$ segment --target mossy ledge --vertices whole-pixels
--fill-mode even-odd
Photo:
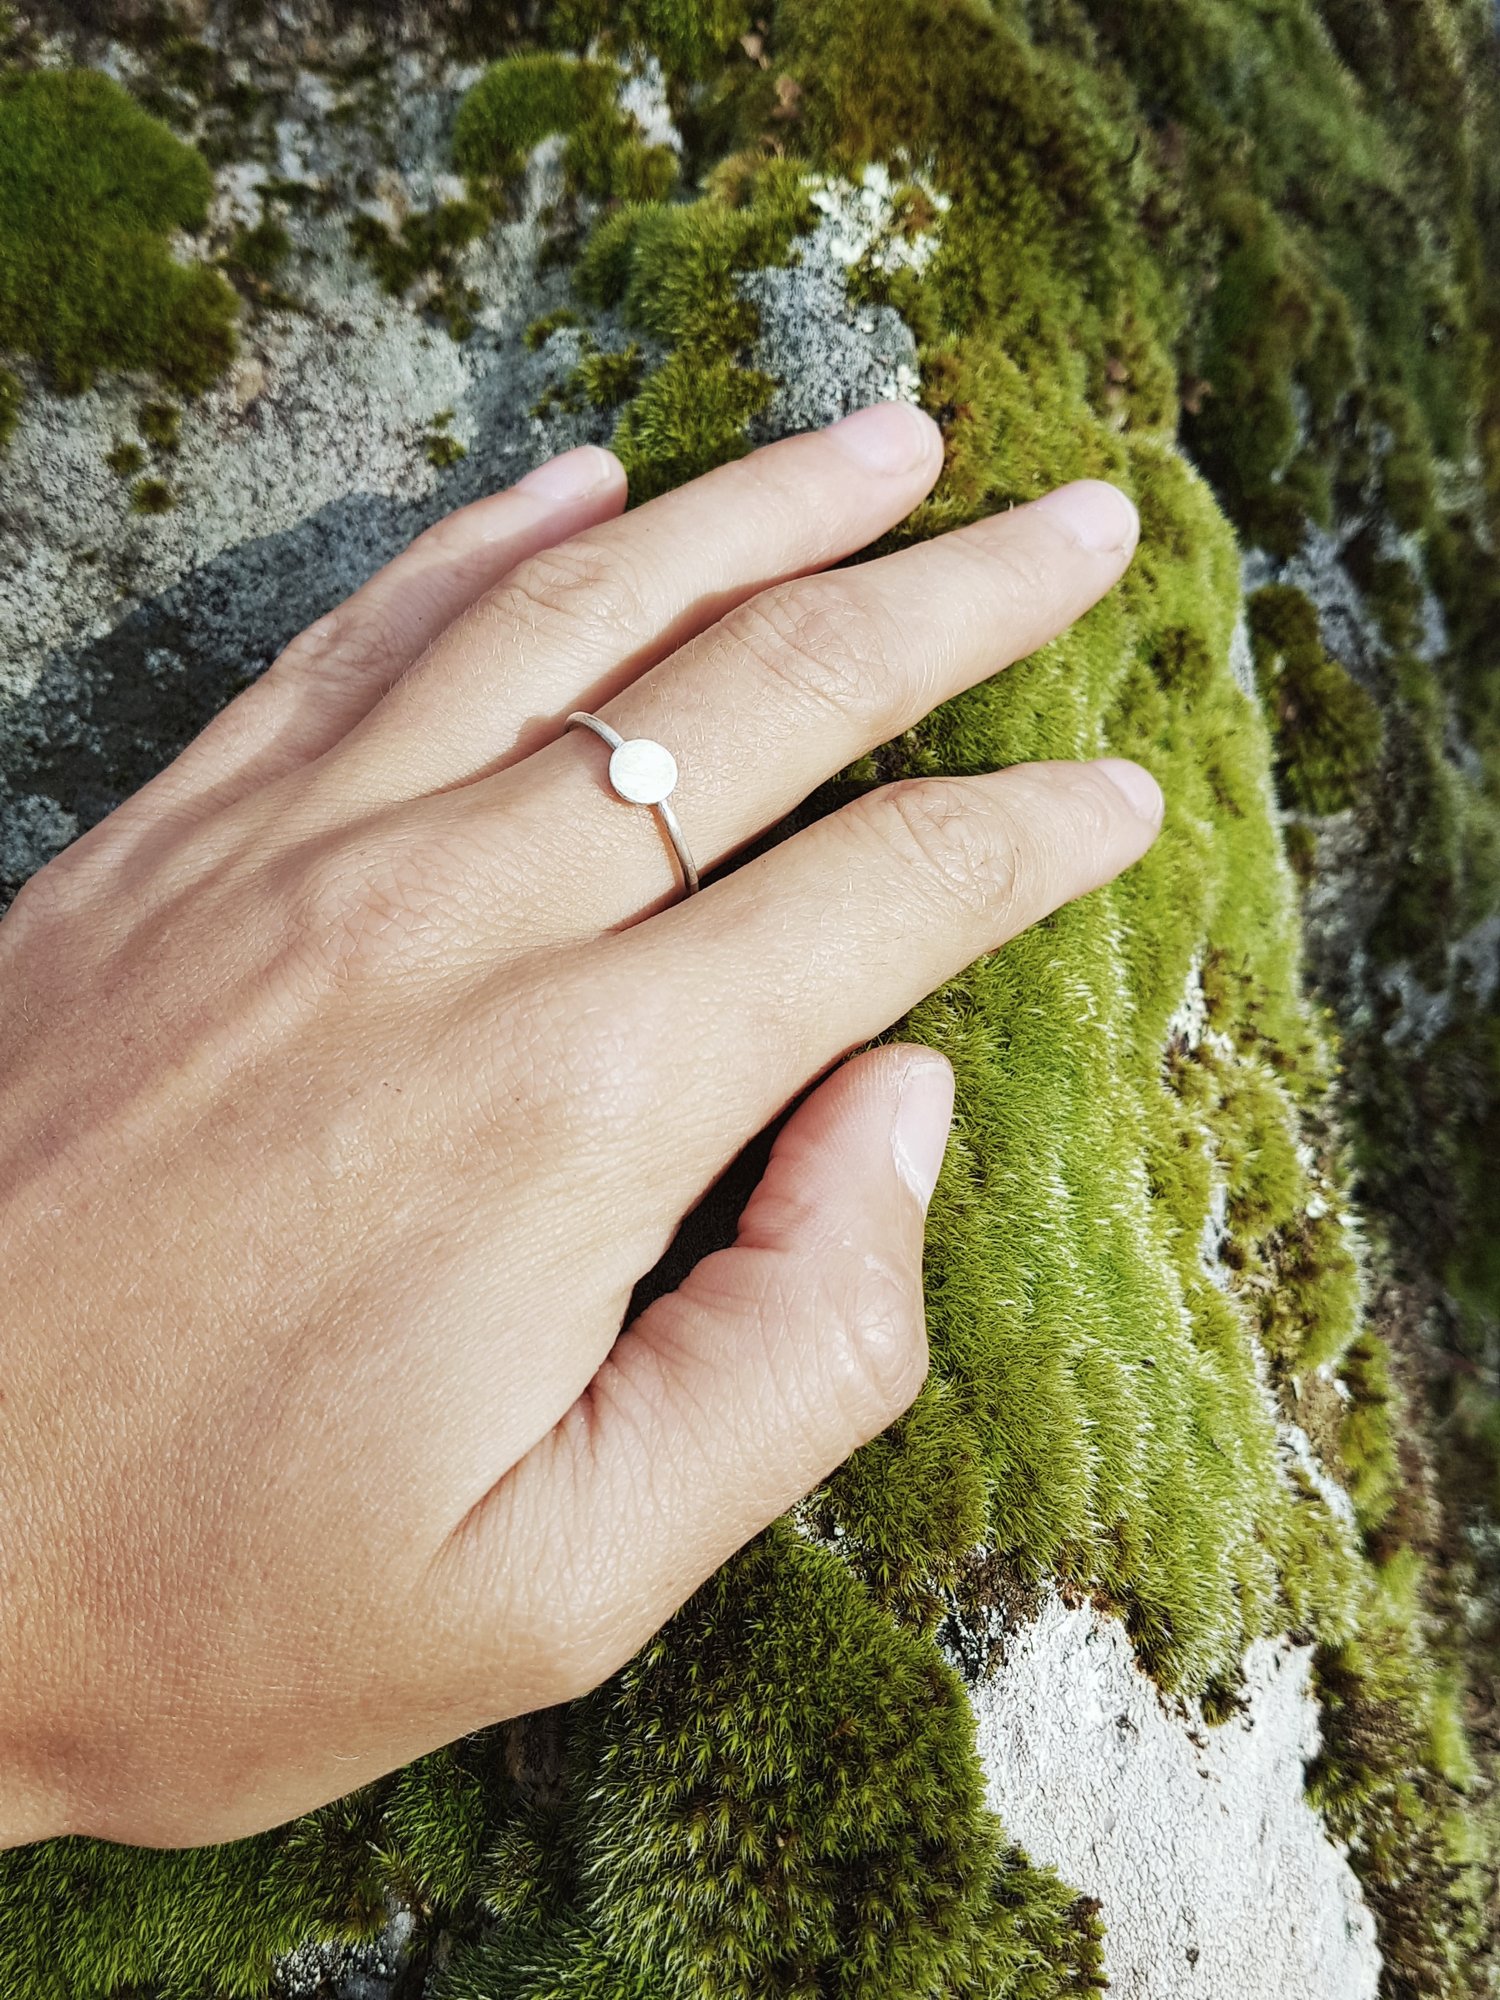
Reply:
[[[493,202],[542,129],[577,133],[580,81],[653,54],[687,145],[678,199],[601,166],[575,282],[580,313],[606,305],[664,358],[602,382],[637,499],[742,449],[775,384],[737,274],[788,257],[814,220],[805,174],[921,171],[950,201],[925,270],[854,270],[854,289],[903,313],[920,341],[923,397],[948,436],[943,480],[894,541],[933,533],[1082,473],[1119,479],[1141,504],[1143,547],[1126,585],[1073,633],[844,774],[843,790],[893,775],[1121,750],[1151,765],[1171,801],[1164,837],[1140,869],[973,967],[900,1026],[948,1053],[959,1076],[959,1123],[932,1213],[928,1279],[934,1374],[913,1412],[717,1576],[627,1668],[574,1709],[471,1738],[275,1835],[202,1854],[154,1856],[65,1841],[0,1864],[0,1986],[29,2000],[264,1993],[275,1956],[309,1935],[371,1935],[394,1894],[414,1910],[443,2000],[728,2000],[1069,1995],[1099,1986],[1099,1912],[1015,1851],[980,1805],[967,1705],[933,1635],[1049,1578],[1120,1613],[1153,1674],[1228,1715],[1245,1638],[1283,1628],[1315,1640],[1329,1732],[1312,1790],[1351,1849],[1380,1922],[1389,1996],[1474,2000],[1493,1989],[1494,1772],[1463,1731],[1464,1690],[1480,1676],[1425,1553],[1440,1541],[1411,1498],[1423,1393],[1370,1313],[1344,1212],[1351,1172],[1333,1106],[1353,1120],[1361,1188],[1378,1197],[1369,1136],[1407,1126],[1426,1101],[1463,1171],[1437,1222],[1477,1358],[1458,1403],[1485,1479],[1500,1460],[1492,1381],[1500,1283],[1483,1247],[1500,1077],[1494,1022],[1468,1023],[1427,1097],[1387,1065],[1374,1112],[1340,1084],[1333,1026],[1303,997],[1296,902],[1274,791],[1311,817],[1358,809],[1385,782],[1417,839],[1388,917],[1395,940],[1482,905],[1494,791],[1461,786],[1441,752],[1454,715],[1493,761],[1495,656],[1481,580],[1500,505],[1496,167],[1478,138],[1493,117],[1493,24],[1478,0],[1279,0],[1254,12],[1213,1],[782,0],[756,18],[729,0],[565,0],[527,43],[494,40],[467,170]],[[1421,723],[1384,744],[1292,596],[1260,597],[1251,618],[1270,717],[1230,674],[1242,543],[1279,557],[1362,505],[1405,539],[1363,551],[1390,628],[1391,715]],[[1356,1501],[1352,1535],[1312,1487],[1282,1481],[1258,1355],[1279,1411],[1301,1417]],[[1454,641],[1439,667],[1414,643],[1412,603],[1434,582]],[[1304,698],[1290,715],[1275,700],[1289,670]],[[1204,1268],[1205,1221],[1220,1216],[1215,1269]]]

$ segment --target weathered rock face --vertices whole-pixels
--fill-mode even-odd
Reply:
[[[1159,770],[1172,805],[1163,843],[1142,871],[969,973],[902,1026],[955,1061],[960,1128],[932,1216],[933,1381],[914,1411],[698,1595],[656,1645],[588,1702],[467,1741],[286,1832],[212,1856],[162,1857],[73,1845],[0,1860],[0,1989],[28,2000],[221,1992],[398,2000],[1080,1993],[1349,1996],[1404,1992],[1491,1992],[1483,1872],[1452,1857],[1489,1852],[1489,1776],[1465,1776],[1461,1721],[1487,1685],[1456,1627],[1487,1635],[1500,1554],[1487,1498],[1423,1443],[1429,1401],[1465,1440],[1490,1437],[1499,1348],[1473,1242],[1487,1212],[1479,1182],[1423,1218],[1442,1246],[1390,1306],[1403,1191],[1495,1134],[1500,878],[1494,643],[1472,594],[1500,494],[1494,365],[1453,186],[1485,217],[1480,10],[1458,0],[1286,3],[1279,40],[1208,5],[998,8],[785,0],[763,20],[714,4],[423,8],[140,9],[105,1],[21,22],[0,87],[80,64],[116,78],[213,161],[213,198],[178,257],[223,265],[241,293],[235,356],[197,396],[109,366],[66,395],[44,351],[3,354],[20,399],[0,471],[0,894],[143,783],[288,640],[442,513],[580,440],[611,441],[646,494],[732,452],[883,396],[923,400],[948,431],[948,469],[909,531],[929,534],[1084,471],[1122,479],[1140,497],[1146,534],[1131,583],[1076,634],[857,765],[807,812],[879,777],[1119,748]],[[454,123],[491,59],[547,45],[590,84],[573,131]],[[1378,267],[1387,207],[1423,223],[1421,365],[1351,273],[1362,202]],[[752,1148],[638,1299],[727,1232],[762,1153]],[[1353,1071],[1336,1104],[1325,1028],[1301,990],[1301,923],[1311,979],[1338,1011]],[[1348,1131],[1389,1155],[1364,1181],[1370,1245],[1352,1218]],[[1433,1333],[1465,1357],[1464,1395],[1433,1360]],[[1375,762],[1362,700],[1385,719]]]
[[[1374,1922],[1353,1873],[1304,1795],[1303,1773],[1320,1748],[1310,1649],[1257,1640],[1245,1657],[1242,1711],[1218,1728],[1190,1707],[1169,1711],[1133,1660],[1120,1622],[1052,1601],[1006,1648],[1003,1671],[975,1691],[979,1749],[987,1774],[987,1802],[1026,1849],[1098,1898],[1110,1924],[1105,1952],[1111,1991],[1132,2000],[1180,2000],[1206,1992],[1271,1997],[1301,1993],[1374,2000],[1381,1972]]]

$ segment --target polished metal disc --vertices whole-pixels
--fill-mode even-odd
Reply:
[[[675,758],[665,746],[651,739],[640,738],[623,741],[613,750],[609,762],[608,772],[611,785],[619,796],[633,803],[655,805],[666,799],[677,783],[678,769]]]

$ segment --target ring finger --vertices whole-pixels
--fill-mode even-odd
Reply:
[[[1032,503],[852,569],[803,577],[761,592],[628,686],[597,711],[624,739],[652,738],[672,750],[680,769],[671,800],[698,868],[704,872],[776,822],[842,766],[911,726],[942,701],[1033,652],[1076,620],[1118,580],[1134,550],[1139,524],[1132,504],[1110,484],[1081,480]],[[437,801],[477,840],[503,839],[507,849],[555,864],[503,872],[508,915],[530,943],[587,936],[634,921],[681,895],[674,852],[654,813],[616,797],[607,779],[608,751],[590,733],[575,729],[516,766]]]

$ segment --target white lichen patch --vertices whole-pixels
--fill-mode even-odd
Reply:
[[[1329,1474],[1319,1458],[1306,1432],[1298,1425],[1278,1416],[1277,1427],[1278,1443],[1284,1466],[1290,1476],[1304,1482],[1354,1539],[1358,1534],[1358,1519],[1352,1500],[1343,1487]]]
[[[1256,700],[1258,694],[1252,641],[1247,613],[1242,603],[1231,637],[1229,652],[1229,665],[1236,684],[1249,699]]]
[[[1374,1921],[1343,1850],[1332,1842],[1304,1794],[1303,1767],[1319,1746],[1318,1708],[1309,1686],[1310,1651],[1285,1642],[1256,1641],[1244,1660],[1244,1712],[1213,1728],[1193,1703],[1172,1714],[1136,1665],[1124,1626],[1089,1609],[1070,1610],[1052,1596],[1035,1623],[1010,1637],[1000,1677],[971,1690],[989,1804],[1030,1855],[1100,1902],[1107,1930],[1106,1963],[1113,2000],[1374,2000],[1380,1976]]]
[[[656,57],[647,57],[641,67],[623,77],[617,93],[617,101],[621,110],[634,118],[646,143],[666,146],[681,155],[683,142],[668,105],[665,76]]]
[[[920,387],[917,347],[912,331],[894,308],[850,298],[850,274],[858,267],[872,272],[924,267],[936,246],[936,228],[912,231],[902,189],[918,192],[930,217],[939,218],[948,201],[920,180],[895,187],[884,168],[870,167],[858,183],[821,176],[806,177],[821,221],[797,242],[788,265],[741,273],[736,281],[741,294],[757,307],[761,326],[753,362],[779,383],[771,403],[749,426],[752,442],[827,424],[851,410],[882,399],[917,403]]]
[[[813,204],[825,218],[826,242],[830,254],[849,268],[859,265],[887,274],[903,269],[924,272],[940,244],[938,224],[952,202],[919,170],[897,181],[883,164],[867,164],[858,182],[831,176],[809,175],[804,178]],[[915,217],[927,218],[927,227],[913,221]]]

